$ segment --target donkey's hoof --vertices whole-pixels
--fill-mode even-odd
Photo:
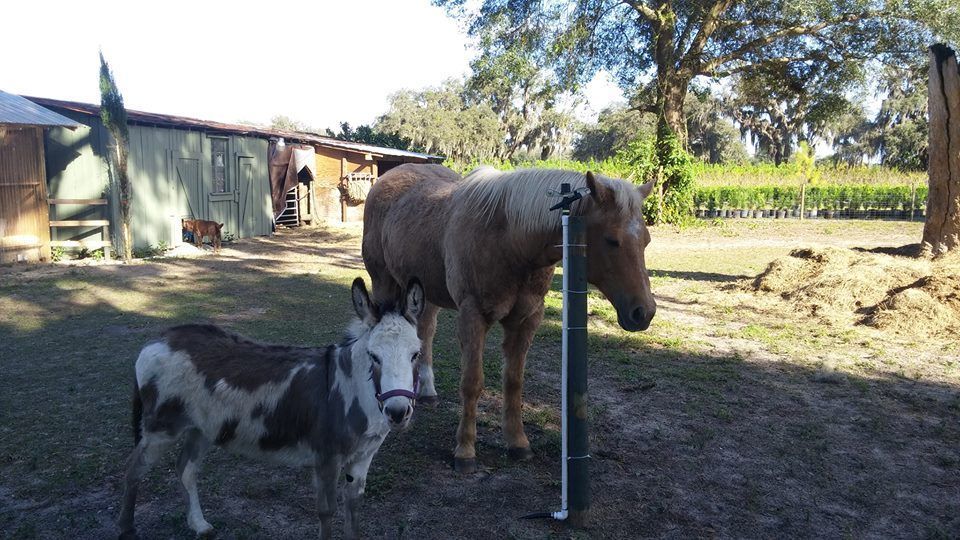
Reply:
[[[534,455],[532,451],[529,446],[525,447],[514,447],[508,448],[507,453],[508,457],[512,460],[517,461],[527,461],[533,458]]]
[[[417,404],[433,408],[439,406],[439,398],[436,394],[431,396],[419,396],[417,399]]]
[[[476,458],[454,458],[454,468],[457,473],[464,474],[471,474],[475,473],[477,469],[477,465]]]

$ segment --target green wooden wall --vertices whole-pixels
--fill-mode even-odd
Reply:
[[[135,247],[139,248],[172,243],[179,230],[178,225],[181,218],[206,219],[224,223],[224,232],[239,238],[268,235],[273,231],[267,158],[268,142],[258,138],[149,126],[131,125],[128,167],[132,186],[131,227]],[[112,202],[108,208],[66,206],[54,209],[53,219],[110,219],[116,226],[120,223],[116,190],[111,187],[111,173],[106,154],[111,140],[98,117],[57,110],[84,125],[75,131],[58,128],[48,130],[45,143],[50,198],[108,198]],[[211,141],[214,137],[226,140],[226,193],[213,193]],[[77,229],[69,229],[58,233],[56,239],[73,238],[87,234]],[[115,243],[118,229],[115,225],[112,229]]]

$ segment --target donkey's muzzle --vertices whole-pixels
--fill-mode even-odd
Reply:
[[[384,408],[384,413],[386,414],[391,425],[397,427],[402,427],[408,422],[413,412],[413,407],[409,403],[403,404],[392,403]]]

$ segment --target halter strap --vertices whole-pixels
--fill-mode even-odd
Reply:
[[[420,381],[419,372],[419,364],[415,368],[414,373],[413,390],[397,389],[390,390],[386,392],[381,392],[380,385],[380,381],[378,377],[373,378],[375,389],[375,394],[378,401],[381,405],[388,399],[392,397],[406,397],[415,402],[417,398],[417,394],[419,390]]]

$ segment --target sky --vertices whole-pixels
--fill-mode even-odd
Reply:
[[[97,51],[103,50],[128,109],[230,122],[245,121],[263,123],[280,114],[321,129],[337,127],[342,120],[355,125],[371,123],[387,109],[389,95],[401,89],[434,86],[449,78],[459,78],[470,73],[469,63],[475,52],[461,25],[427,0],[391,0],[312,1],[296,3],[193,1],[136,2],[129,1],[13,2],[3,5],[4,21],[0,35],[0,89],[10,93],[99,104]],[[577,114],[587,121],[610,102],[622,100],[622,94],[609,77],[601,76],[585,89],[589,104]]]

